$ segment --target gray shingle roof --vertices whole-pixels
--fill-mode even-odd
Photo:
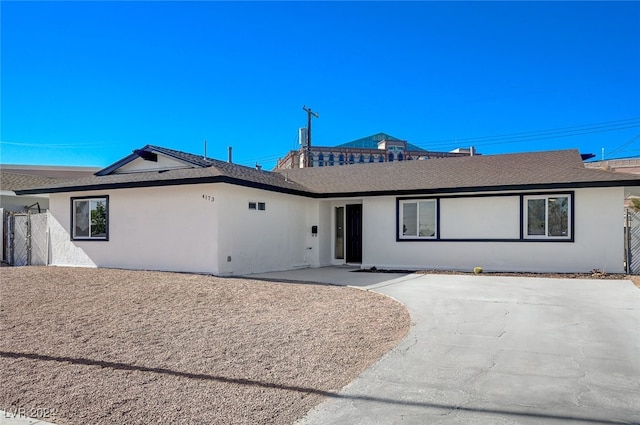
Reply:
[[[187,169],[93,176],[68,182],[51,183],[36,189],[24,190],[19,194],[80,191],[115,188],[176,185],[221,182],[313,197],[424,193],[450,193],[466,191],[490,191],[495,190],[603,186],[640,186],[640,176],[585,168],[578,150],[444,158],[387,163],[357,164],[343,166],[282,170],[275,172],[265,171],[208,158],[196,157],[207,162]]]
[[[0,170],[0,190],[6,190],[13,191],[19,189],[28,189],[40,187],[46,187],[53,184],[68,180],[69,179],[63,179],[17,173]]]
[[[94,190],[110,188],[118,188],[177,185],[222,182],[262,188],[270,190],[294,193],[301,192],[307,192],[307,189],[292,181],[287,181],[285,176],[279,174],[199,156],[187,153],[155,146],[147,145],[142,150],[158,152],[189,163],[194,167],[192,168],[117,174],[110,174],[114,170],[138,156],[134,154],[130,155],[89,177],[62,182],[52,181],[36,187],[32,186],[20,188],[20,194],[47,193],[53,193]]]
[[[594,170],[585,168],[578,150],[456,157],[386,163],[358,164],[343,166],[287,170],[279,170],[293,180],[301,184],[316,193],[335,196],[345,194],[421,192],[459,192],[467,190],[501,190],[511,187],[568,187],[572,185],[581,186],[609,186],[640,185],[640,177],[601,170]]]

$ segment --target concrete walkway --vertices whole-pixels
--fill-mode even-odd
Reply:
[[[460,275],[421,275],[387,276],[393,280],[378,280],[367,285],[365,279],[379,279],[381,274],[355,273],[335,268],[306,269],[314,282],[324,273],[339,284],[348,283],[351,276],[358,275],[357,285],[393,297],[406,305],[412,317],[412,329],[403,342],[334,397],[329,398],[307,414],[297,425],[353,424],[614,424],[625,423],[640,424],[640,290],[628,281],[527,278]],[[304,270],[278,274],[277,279],[303,280]]]
[[[333,266],[335,267],[308,268],[277,272],[272,272],[248,275],[247,278],[289,282],[315,283],[339,285],[362,287],[368,287],[373,285],[403,277],[408,275],[408,273],[377,273],[361,271],[360,267],[346,266]]]

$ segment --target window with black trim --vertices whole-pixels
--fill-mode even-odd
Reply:
[[[524,239],[571,239],[571,234],[570,218],[571,216],[571,195],[567,194],[560,195],[538,195],[524,196]]]
[[[399,234],[401,239],[434,239],[437,237],[436,230],[437,216],[436,199],[429,199],[427,200],[404,200],[399,202],[400,210],[400,228]]]
[[[265,211],[266,209],[266,204],[265,202],[249,201],[248,204],[249,211],[250,210]]]
[[[109,217],[108,219],[109,199],[107,195],[100,197],[71,198],[71,203],[72,215],[71,219],[72,237],[73,240],[108,240],[108,231]]]

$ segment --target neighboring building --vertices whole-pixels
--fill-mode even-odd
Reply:
[[[51,265],[62,265],[197,272],[228,276],[306,267],[352,264],[367,268],[471,270],[478,265],[489,271],[544,272],[589,272],[595,268],[610,273],[624,273],[623,223],[621,215],[625,197],[640,191],[640,176],[586,168],[577,150],[449,158],[432,161],[387,162],[345,167],[317,167],[269,172],[154,146],[146,146],[88,178],[17,191],[20,195],[50,194],[49,232]]]
[[[586,162],[585,167],[592,169],[599,169],[616,172],[636,174],[640,174],[640,158],[629,158],[625,159],[617,159]],[[625,200],[625,206],[631,208],[635,208],[633,202],[630,198]],[[640,195],[638,196],[632,196],[637,199]]]
[[[610,171],[621,172],[636,174],[640,174],[640,158],[628,158],[626,159],[617,159],[597,161],[589,162],[585,163],[585,167],[593,169],[602,169]]]
[[[15,165],[0,165],[0,260],[12,262],[16,239],[21,239],[20,243],[31,234],[31,229],[25,220],[23,228],[17,229],[12,220],[11,213],[24,213],[28,212],[35,213],[45,212],[49,207],[49,199],[48,194],[39,194],[20,196],[15,193],[15,189],[25,189],[45,186],[58,183],[62,181],[90,175],[94,173],[99,168],[54,166]],[[26,247],[24,251],[18,250],[28,255],[36,251]]]
[[[17,196],[14,189],[26,189],[36,187],[42,187],[63,180],[74,179],[91,175],[100,169],[99,168],[89,167],[47,166],[5,164],[7,165],[0,165],[0,209],[13,212],[25,212],[29,210],[38,212],[48,209],[49,203],[47,194],[42,194],[27,196]]]
[[[304,129],[301,129],[300,142],[301,146],[299,150],[292,150],[285,157],[278,160],[276,169],[291,169],[307,167],[306,159],[308,153],[311,160],[308,166],[315,167],[355,164],[362,163],[374,163],[461,156],[469,156],[474,154],[473,149],[457,149],[451,152],[442,152],[428,151],[384,133],[380,133],[340,145],[334,147],[312,146],[308,149]]]

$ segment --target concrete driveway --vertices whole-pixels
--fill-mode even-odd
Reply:
[[[543,424],[568,423],[602,424],[640,423],[640,290],[629,281],[526,278],[459,275],[408,275],[388,276],[396,279],[380,282],[380,274],[375,274],[371,285],[365,286],[366,276],[358,276],[358,285],[393,297],[408,306],[412,319],[412,329],[403,342],[349,385],[309,412],[297,425],[356,424]],[[350,276],[363,274],[330,268],[323,271],[337,283],[349,283]],[[321,274],[323,269],[315,269],[308,273]],[[298,271],[294,281],[305,275]]]

